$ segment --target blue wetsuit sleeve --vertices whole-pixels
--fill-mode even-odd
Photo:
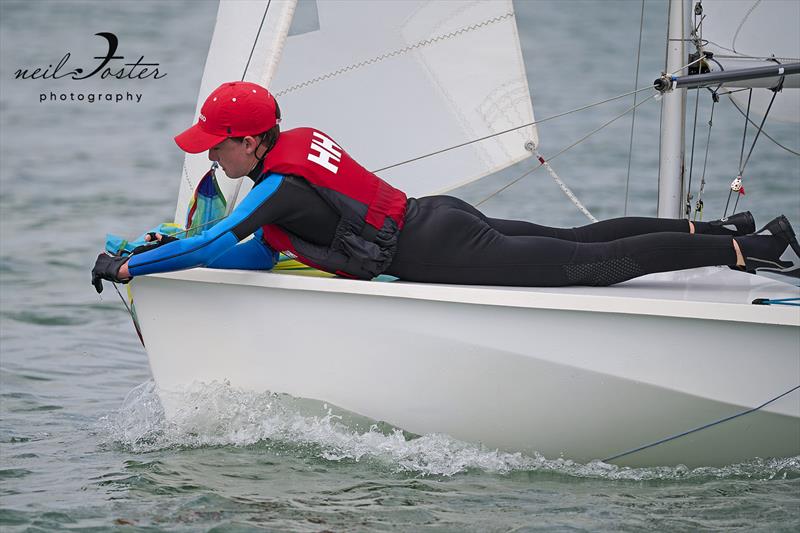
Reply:
[[[206,265],[210,268],[227,269],[262,270],[268,270],[272,268],[277,261],[279,254],[270,248],[262,239],[262,230],[260,227],[254,234],[254,238],[246,242],[238,244],[225,252],[211,262]]]
[[[211,228],[196,236],[168,243],[153,250],[135,255],[128,262],[129,273],[133,276],[179,270],[209,265],[227,251],[235,247],[240,240],[235,231],[238,225],[248,221],[248,217],[257,211],[263,212],[263,206],[277,190],[283,181],[283,176],[279,174],[271,174],[252,189],[230,215]],[[247,236],[241,234],[241,239]]]

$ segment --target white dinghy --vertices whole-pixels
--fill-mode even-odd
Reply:
[[[324,402],[419,434],[442,433],[491,447],[587,461],[597,459],[628,465],[722,465],[759,457],[800,455],[800,307],[753,304],[754,300],[777,300],[800,297],[798,286],[719,267],[645,276],[610,288],[517,288],[364,281],[302,275],[284,271],[263,272],[201,269],[138,277],[131,285],[152,372],[169,414],[181,408],[170,393],[196,383],[225,382],[242,389],[283,393]],[[511,2],[364,2],[222,1],[197,105],[221,82],[242,78],[269,86],[282,104],[286,128],[309,124],[330,132],[370,170],[382,169],[447,145],[471,144],[380,172],[381,176],[413,197],[441,192],[487,175],[529,156],[538,139],[534,119]],[[209,167],[204,155],[186,157],[176,220],[182,222],[195,182]],[[679,216],[685,193],[678,182],[675,195],[661,191],[660,216]],[[250,183],[220,182],[231,208]],[[664,106],[683,91],[678,88],[666,96]],[[366,18],[356,37],[351,28]],[[672,9],[688,7],[678,0]]]

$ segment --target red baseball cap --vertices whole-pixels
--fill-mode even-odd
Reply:
[[[254,83],[239,81],[224,83],[212,92],[202,106],[198,122],[188,129],[175,137],[175,141],[182,150],[189,153],[202,153],[229,137],[240,137],[262,133],[276,125],[279,121],[277,114],[277,103],[268,90]]]

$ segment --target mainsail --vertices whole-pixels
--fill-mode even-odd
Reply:
[[[705,49],[713,53],[715,58],[709,63],[712,70],[731,70],[779,63],[783,64],[800,61],[800,39],[797,34],[800,21],[800,2],[788,0],[756,0],[732,2],[728,0],[703,0],[702,5],[704,17],[702,24],[702,38],[707,42]],[[769,119],[788,122],[800,122],[800,90],[780,91],[776,97],[769,114]],[[763,117],[772,97],[772,91],[757,88],[752,95],[751,112]],[[746,109],[748,101],[748,92],[739,92],[731,95],[741,109]],[[740,86],[774,87],[780,80],[769,79]],[[784,88],[797,88],[800,76],[785,79]]]
[[[405,0],[374,2],[338,0],[332,1],[222,0],[200,91],[199,103],[221,82],[242,78],[268,86],[278,99],[283,115],[282,129],[308,125],[326,131],[368,169],[376,170],[444,148],[488,136],[534,121],[532,107],[511,0],[493,2]],[[384,171],[380,175],[412,196],[444,192],[497,171],[530,156],[525,143],[539,143],[534,125]],[[182,221],[194,182],[208,170],[206,155],[187,155],[176,217]],[[227,198],[234,194],[241,200],[250,185],[246,180],[236,194],[234,182],[220,183]],[[255,48],[245,74],[245,66],[254,42]]]

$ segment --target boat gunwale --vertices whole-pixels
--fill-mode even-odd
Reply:
[[[603,287],[573,287],[555,288],[436,284],[399,281],[390,282],[368,281],[292,274],[287,272],[234,270],[197,268],[175,272],[154,274],[149,277],[195,282],[252,286],[277,289],[366,296],[391,297],[452,303],[550,310],[609,313],[738,322],[800,327],[800,309],[794,306],[768,305],[684,299],[656,298],[634,295],[619,288]],[[800,293],[799,289],[783,283],[788,290]],[[774,290],[768,280],[764,286]],[[618,295],[602,293],[620,291]],[[648,285],[647,290],[658,290]],[[662,280],[659,285],[667,286]]]

